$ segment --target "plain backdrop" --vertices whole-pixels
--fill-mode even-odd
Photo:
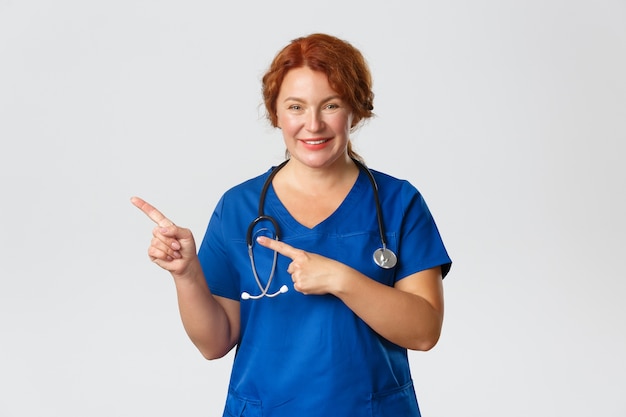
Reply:
[[[183,333],[171,278],[146,257],[153,223],[128,202],[132,194],[145,198],[200,239],[217,200],[226,189],[281,162],[284,146],[279,132],[268,127],[261,105],[260,79],[274,54],[295,37],[322,31],[342,37],[361,49],[373,70],[376,116],[353,137],[355,146],[371,167],[411,181],[426,197],[455,264],[445,281],[446,317],[441,341],[432,351],[409,353],[417,392],[424,417],[626,416],[626,275],[623,268],[626,251],[624,142],[626,138],[626,3],[622,0],[439,1],[320,1],[304,3],[271,0],[240,2],[118,0],[102,1],[0,0],[0,268],[0,417],[43,416],[221,416],[233,356],[206,362]]]

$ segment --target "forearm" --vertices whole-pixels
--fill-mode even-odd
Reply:
[[[206,359],[213,359],[221,357],[228,353],[236,343],[237,337],[236,323],[231,323],[227,313],[224,308],[211,293],[206,283],[205,278],[199,263],[195,261],[184,276],[177,276],[173,275],[177,293],[178,304],[182,322],[186,332],[191,340]]]
[[[197,254],[193,235],[189,229],[178,227],[153,206],[138,197],[133,197],[130,201],[158,225],[153,231],[153,237],[148,252],[150,259],[160,267],[170,272],[175,282],[180,313],[185,330],[192,341],[207,359],[222,357],[232,349],[239,337],[239,302],[214,297],[207,286]]]
[[[424,271],[423,276],[406,278],[414,281],[402,289],[386,286],[363,275],[352,269],[348,269],[343,278],[337,281],[342,283],[335,293],[350,309],[362,319],[375,331],[390,341],[406,348],[416,350],[429,350],[436,344],[440,336],[443,320],[443,296],[440,284],[436,280],[441,280],[440,275],[433,276],[434,271]],[[430,282],[423,296],[414,290],[418,287],[424,287],[426,281]]]

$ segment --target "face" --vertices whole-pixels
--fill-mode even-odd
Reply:
[[[286,146],[292,159],[311,167],[329,167],[342,158],[347,158],[347,147],[353,116],[352,111],[347,105],[330,86],[326,75],[318,71],[314,71],[307,67],[301,67],[289,71],[283,80],[277,100],[277,124],[282,131]]]

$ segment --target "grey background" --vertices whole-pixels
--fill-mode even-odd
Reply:
[[[434,351],[409,353],[419,399],[424,416],[626,416],[626,349],[623,258],[626,247],[624,141],[626,134],[626,7],[625,1],[454,1],[408,3],[399,1],[229,2],[112,0],[105,2],[0,0],[0,138],[2,144],[0,226],[0,416],[220,416],[233,356],[207,363],[185,337],[178,315],[173,284],[168,274],[149,262],[146,253],[153,224],[128,202],[131,195],[140,195],[201,238],[215,203],[224,190],[282,160],[283,140],[261,117],[260,78],[275,53],[294,37],[322,30],[345,38],[363,51],[374,73],[376,117],[353,138],[357,149],[372,167],[412,181],[425,195],[455,263],[445,283],[447,312],[442,339]]]

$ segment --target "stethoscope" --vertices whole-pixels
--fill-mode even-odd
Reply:
[[[255,226],[261,222],[270,222],[274,230],[273,237],[276,241],[280,239],[280,228],[276,220],[272,217],[264,214],[264,204],[268,189],[274,177],[280,169],[284,167],[289,160],[286,160],[275,168],[269,175],[264,184],[260,195],[258,212],[258,216],[252,221],[248,227],[246,237],[246,242],[252,270],[255,280],[261,292],[257,295],[252,295],[247,292],[241,292],[241,298],[245,300],[250,299],[259,299],[263,297],[268,297],[272,298],[282,293],[286,293],[289,288],[285,285],[281,286],[279,290],[273,293],[268,292],[275,274],[277,262],[278,252],[274,251],[272,266],[266,285],[263,287],[257,271],[252,247],[253,245],[253,234]],[[364,172],[366,173],[372,186],[376,208],[377,220],[381,243],[381,247],[375,250],[373,254],[373,260],[380,267],[384,269],[390,269],[396,266],[397,261],[397,257],[394,252],[387,247],[381,205],[379,200],[378,187],[372,173],[364,164],[353,158],[354,163]]]

